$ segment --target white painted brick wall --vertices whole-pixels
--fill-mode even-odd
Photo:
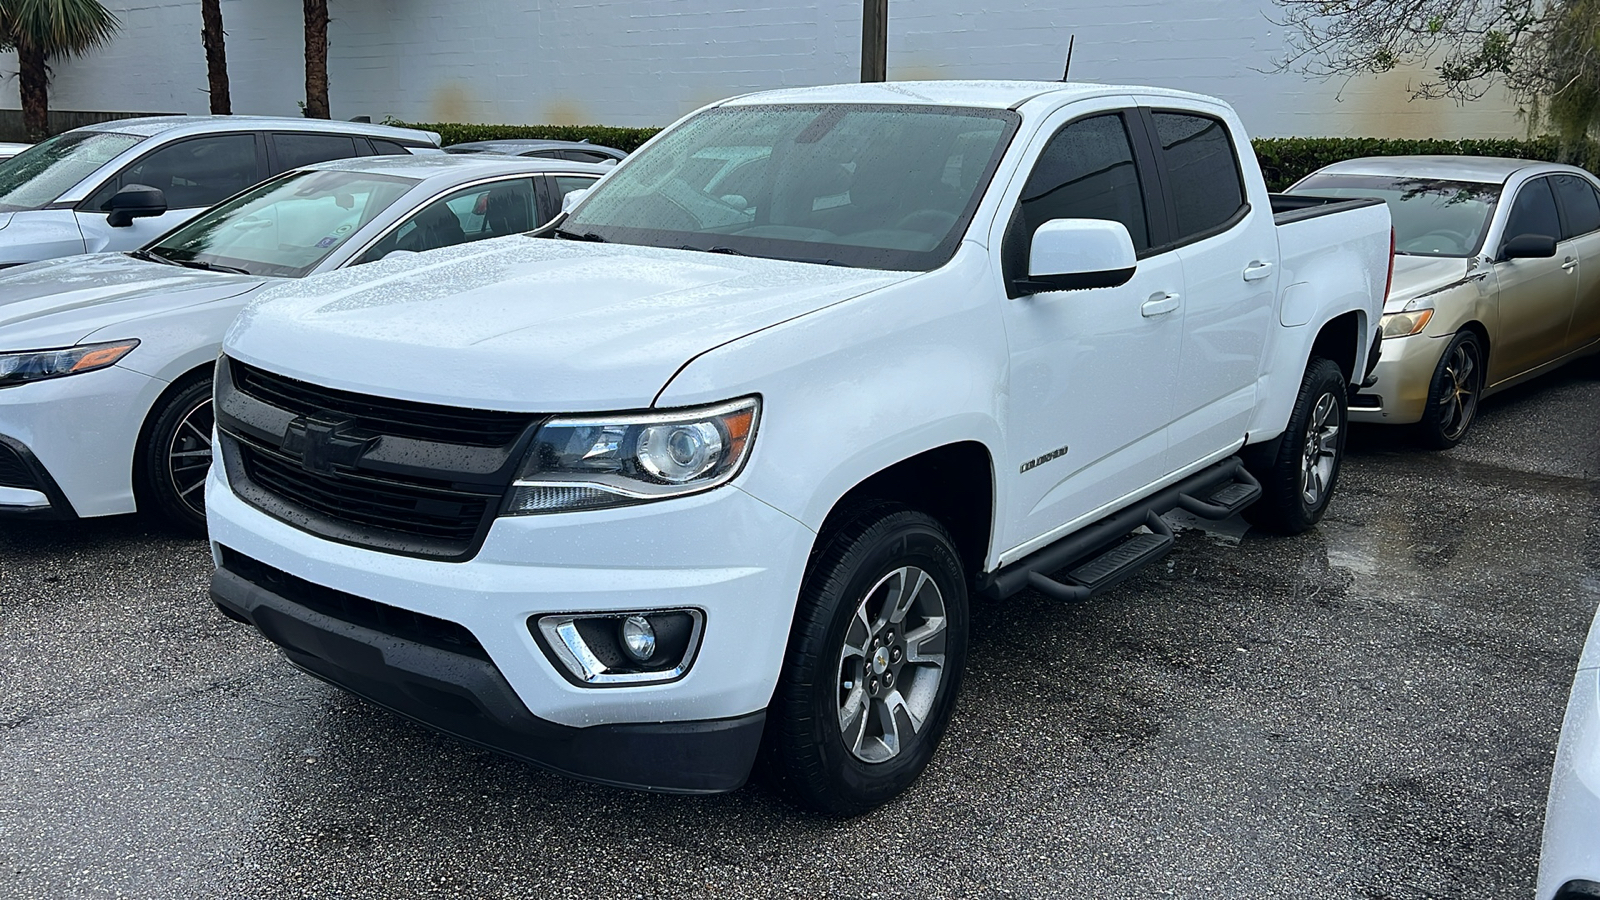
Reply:
[[[331,0],[330,71],[334,115],[502,123],[664,124],[708,101],[757,89],[855,80],[859,73],[860,0],[787,5],[746,0],[455,0]],[[1407,102],[1406,86],[1416,73],[1324,83],[1270,71],[1283,50],[1280,32],[1269,20],[1271,0],[987,0],[980,9],[970,0],[890,0],[890,78],[1059,78],[1068,36],[1077,34],[1073,79],[1163,85],[1214,94],[1232,102],[1259,135],[1363,135],[1417,137],[1519,137],[1527,131],[1511,103],[1499,94],[1466,108],[1447,101]],[[204,113],[208,108],[198,0],[105,0],[125,25],[111,46],[84,59],[56,60],[51,104],[59,108]],[[303,92],[301,9],[290,0],[224,0],[232,93],[236,112],[295,115]],[[15,58],[0,55],[0,104],[16,106]]]

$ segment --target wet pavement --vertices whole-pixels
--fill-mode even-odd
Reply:
[[[856,821],[826,821],[796,813],[759,785],[715,799],[652,796],[578,784],[452,741],[361,703],[294,670],[249,629],[221,618],[205,598],[210,561],[202,542],[174,539],[134,518],[64,526],[0,525],[0,897],[929,897],[1528,898],[1532,891],[1546,786],[1572,671],[1600,589],[1600,367],[1586,364],[1487,402],[1469,443],[1443,455],[1413,450],[1388,430],[1357,431],[1333,508],[1318,530],[1293,538],[1262,537],[1229,527],[1185,534],[1168,560],[1103,598],[1072,607],[1031,594],[976,609],[972,659],[956,719],[930,770],[901,800]]]

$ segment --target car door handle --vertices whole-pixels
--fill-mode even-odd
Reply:
[[[1162,315],[1178,310],[1180,303],[1180,295],[1176,293],[1159,292],[1154,294],[1141,305],[1141,314],[1145,317],[1153,317]]]
[[[1244,268],[1243,273],[1243,279],[1247,282],[1259,280],[1266,278],[1270,275],[1274,267],[1273,263],[1260,261],[1253,261]]]
[[[1566,257],[1561,265],[1562,269],[1571,272],[1577,265],[1577,259],[1572,257]]]

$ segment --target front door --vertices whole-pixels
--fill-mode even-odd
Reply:
[[[1564,355],[1577,292],[1577,259],[1570,242],[1561,242],[1554,258],[1498,259],[1493,268],[1499,292],[1498,308],[1499,332],[1492,336],[1488,370],[1490,387]],[[1548,177],[1528,180],[1515,195],[1501,242],[1527,233],[1560,238],[1561,225]]]
[[[996,277],[1005,280],[1027,273],[1027,250],[1038,225],[1057,218],[1107,219],[1125,224],[1141,257],[1132,280],[1118,287],[1037,293],[1004,299],[1003,313],[1010,349],[1006,459],[997,462],[1009,514],[1002,536],[1008,562],[1044,543],[1070,523],[1104,513],[1104,508],[1160,479],[1164,473],[1171,386],[1177,371],[1183,324],[1183,267],[1175,252],[1151,254],[1155,190],[1147,150],[1133,140],[1137,123],[1130,99],[1111,98],[1102,112],[1088,112],[1075,104],[1073,121],[1048,122],[1030,149],[1031,173],[1011,184],[990,245],[998,249]]]
[[[122,251],[140,248],[216,203],[257,183],[265,176],[265,159],[256,133],[242,132],[183,139],[158,147],[130,163],[78,205],[74,213],[84,238],[87,252]],[[162,189],[169,211],[160,216],[135,219],[130,226],[112,228],[108,223],[109,200],[120,188],[134,183]]]

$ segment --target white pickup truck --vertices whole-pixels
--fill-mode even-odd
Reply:
[[[255,626],[309,673],[442,731],[579,778],[662,791],[713,792],[739,788],[758,759],[804,805],[847,816],[887,801],[915,780],[940,742],[966,665],[972,592],[1003,598],[1028,588],[1075,601],[1113,585],[1173,545],[1161,514],[1179,508],[1217,519],[1245,509],[1258,524],[1294,533],[1322,516],[1338,475],[1349,391],[1370,372],[1392,251],[1388,211],[1380,201],[1270,198],[1236,114],[1220,101],[1168,90],[1078,84],[937,82],[838,86],[755,94],[707,107],[667,130],[605,177],[555,227],[285,285],[244,312],[227,337],[215,384],[219,455],[206,494],[219,609]]]

